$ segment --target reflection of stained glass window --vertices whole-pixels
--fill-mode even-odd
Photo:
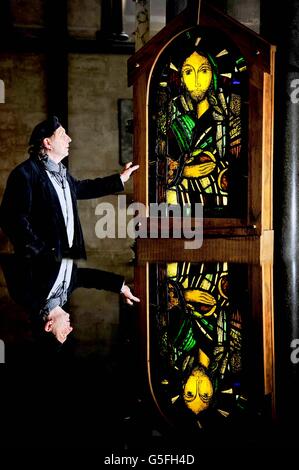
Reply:
[[[247,117],[246,99],[247,91],[246,62],[235,47],[221,33],[196,27],[179,35],[166,49],[157,62],[151,79],[149,120],[150,124],[149,157],[150,182],[149,189],[150,202],[165,202],[182,205],[198,202],[203,203],[206,215],[234,216],[242,214],[245,201],[240,199],[240,194],[246,194],[246,161],[244,157],[246,149],[246,138],[245,133]]]
[[[171,263],[161,266],[151,267],[151,283],[158,282],[158,289],[150,288],[152,292],[150,316],[151,352],[152,376],[170,412],[175,414],[179,409],[181,414],[192,415],[201,426],[207,413],[211,419],[211,414],[221,419],[235,413],[242,408],[246,402],[245,386],[242,382],[243,370],[243,344],[244,312],[240,306],[231,287],[232,272],[227,263]],[[243,283],[239,275],[239,289]]]

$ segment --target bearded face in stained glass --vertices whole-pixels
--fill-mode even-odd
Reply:
[[[211,83],[212,79],[212,68],[207,58],[197,52],[193,52],[189,57],[187,57],[183,64],[181,73],[182,81],[189,93],[192,99],[201,106],[202,109],[197,108],[197,117],[201,116],[209,106],[207,97],[207,93]]]
[[[199,202],[203,204],[206,215],[217,216],[240,216],[244,210],[247,191],[246,182],[247,165],[246,150],[246,137],[247,109],[246,100],[247,86],[246,65],[244,59],[233,45],[229,44],[225,37],[220,37],[215,32],[202,30],[198,27],[182,34],[171,43],[160,58],[153,72],[150,89],[150,117],[149,166],[150,173],[149,196],[150,202],[166,202],[183,206]]]

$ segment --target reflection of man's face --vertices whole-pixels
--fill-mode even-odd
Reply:
[[[210,64],[207,58],[201,55],[196,52],[194,52],[187,58],[183,64],[182,69],[182,80],[190,94],[193,99],[198,102],[202,101],[206,95],[212,79],[212,69]]]

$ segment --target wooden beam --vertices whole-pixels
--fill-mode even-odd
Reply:
[[[177,239],[138,239],[136,243],[136,261],[141,264],[146,262],[173,261],[208,262],[229,262],[255,264],[268,263],[272,263],[273,259],[273,232],[268,230],[267,234],[257,237],[232,237],[228,238],[220,237],[209,238],[205,237],[201,248],[197,249],[184,249],[184,242],[187,240]]]

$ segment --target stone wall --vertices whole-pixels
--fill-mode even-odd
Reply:
[[[69,59],[69,132],[72,139],[69,164],[72,174],[79,179],[103,176],[119,172],[122,168],[119,163],[118,105],[118,99],[131,97],[132,90],[127,87],[126,80],[126,63],[129,56],[109,55],[70,54]],[[98,239],[95,234],[95,224],[99,217],[95,215],[95,207],[100,202],[109,202],[117,207],[117,195],[99,199],[79,202],[81,219],[88,250],[94,254],[121,262],[130,259],[131,255],[130,245],[132,241],[123,239]],[[132,193],[132,181],[126,184],[126,193]]]
[[[227,0],[227,13],[249,28],[258,33],[260,29],[260,0]]]
[[[68,0],[68,24],[69,34],[73,37],[84,38],[88,38],[95,39],[96,33],[100,28],[101,16],[101,0]]]
[[[0,105],[0,136],[1,140],[0,151],[0,198],[1,200],[8,175],[13,168],[27,157],[28,142],[33,125],[46,117],[47,104],[46,97],[45,57],[41,54],[31,53],[0,53],[0,76],[5,84],[5,103]],[[1,231],[0,236],[0,247],[1,251],[6,251],[10,249],[7,239]]]

